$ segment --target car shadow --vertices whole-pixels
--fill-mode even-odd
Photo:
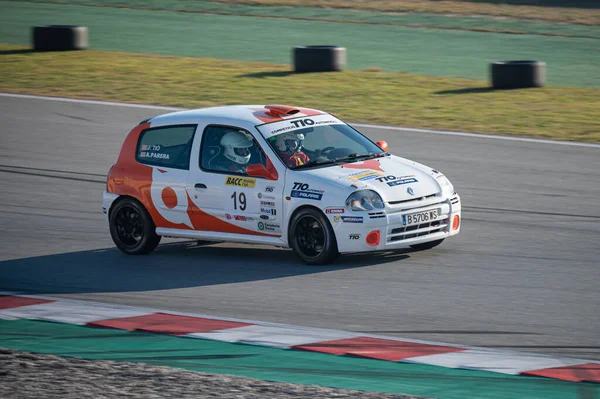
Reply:
[[[200,246],[192,241],[160,245],[151,255],[131,256],[122,253],[116,248],[75,252],[11,260],[0,262],[0,291],[36,294],[48,293],[59,294],[146,291],[205,286],[273,279],[301,275],[306,275],[394,262],[409,257],[405,252],[340,256],[336,263],[326,266],[307,266],[300,262],[290,250],[265,247],[233,247],[222,244]]]

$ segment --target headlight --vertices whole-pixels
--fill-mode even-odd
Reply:
[[[451,195],[455,192],[452,184],[446,176],[442,175],[437,177],[437,180],[440,185],[442,189],[442,195],[447,196]]]
[[[347,199],[346,202],[346,208],[353,211],[367,211],[377,209],[384,209],[385,205],[382,199],[378,193],[372,190],[363,190],[352,193]]]

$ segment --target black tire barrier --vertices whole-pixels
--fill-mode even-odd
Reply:
[[[60,25],[50,25],[46,26],[35,26],[33,29],[33,46],[36,51],[58,51],[81,50],[87,49],[88,45],[88,29],[84,26]]]
[[[491,81],[493,89],[511,89],[518,88],[541,87],[545,85],[546,73],[546,63],[539,61],[501,61],[490,64]]]
[[[342,47],[327,45],[318,45],[316,46],[297,46],[293,48],[293,63],[295,72],[319,72],[342,71],[346,66],[346,48]]]

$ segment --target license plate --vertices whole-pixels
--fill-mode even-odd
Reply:
[[[415,213],[402,216],[402,222],[403,226],[407,226],[412,225],[426,223],[438,219],[438,209],[433,210]]]

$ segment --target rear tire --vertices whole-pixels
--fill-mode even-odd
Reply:
[[[114,243],[122,252],[132,255],[136,255],[147,254],[153,251],[158,245],[161,239],[155,232],[156,227],[151,217],[145,208],[136,200],[132,198],[124,198],[115,204],[111,210],[109,218],[110,233]]]
[[[332,263],[339,255],[335,234],[327,218],[319,211],[312,208],[305,208],[296,213],[291,221],[289,229],[289,239],[290,245],[298,257],[305,263],[309,265],[324,265]]]
[[[431,249],[441,244],[444,240],[445,239],[439,239],[441,240],[437,240],[420,244],[411,245],[410,247],[416,250],[426,250]]]

